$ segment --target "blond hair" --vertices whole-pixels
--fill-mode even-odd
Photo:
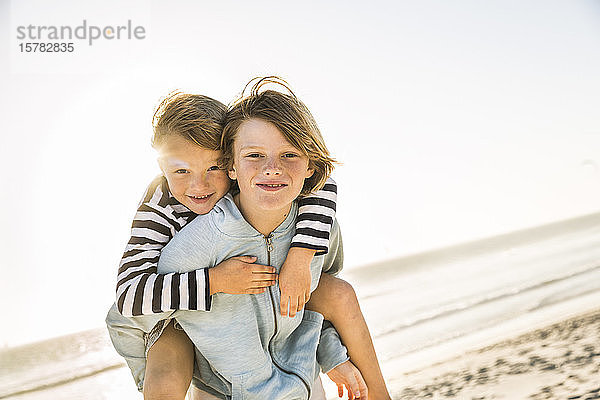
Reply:
[[[169,135],[179,135],[204,148],[211,150],[220,150],[221,135],[225,120],[227,108],[224,104],[207,96],[187,94],[176,91],[171,93],[163,99],[155,111],[153,118],[153,129],[152,146],[159,149]]]
[[[295,95],[283,79],[271,76],[270,77],[254,78],[246,85],[239,98],[230,105],[221,141],[221,148],[223,152],[223,163],[225,168],[231,170],[233,165],[234,145],[235,138],[242,123],[250,119],[259,119],[273,124],[282,133],[289,143],[309,158],[309,168],[314,170],[313,175],[305,180],[301,195],[306,195],[322,188],[333,169],[336,162],[330,155],[314,118],[308,109]],[[274,84],[284,88],[289,93],[282,93],[278,91],[264,88],[267,84]],[[250,93],[245,95],[246,89],[252,84]]]

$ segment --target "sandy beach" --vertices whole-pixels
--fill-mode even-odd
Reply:
[[[363,266],[345,272],[343,277],[353,284],[370,328],[383,371],[394,399],[600,399],[600,213],[424,253]],[[0,349],[0,398],[25,400],[132,399],[143,397],[136,391],[128,369],[111,346],[105,327],[94,329],[13,348]],[[330,399],[338,398],[335,386],[324,376],[325,389]]]
[[[416,370],[404,372],[391,370],[392,365],[383,365],[394,400],[417,399],[475,399],[479,400],[496,399],[600,399],[600,309],[553,324],[453,358]],[[136,392],[127,368],[122,366],[86,378],[7,398],[16,400],[69,399],[141,399],[141,395]],[[329,400],[337,398],[335,387],[323,377]]]
[[[483,400],[488,399],[600,399],[600,310],[586,314],[557,323],[481,349],[469,352],[459,357],[391,378],[394,399],[439,399],[446,398]]]

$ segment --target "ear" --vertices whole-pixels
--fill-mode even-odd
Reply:
[[[235,170],[235,167],[232,167],[232,169],[228,171],[228,175],[230,179],[235,180],[237,179],[237,174]]]
[[[305,178],[305,179],[309,178],[313,175],[315,171],[314,172],[314,168],[309,168],[311,167],[307,168],[307,172]]]

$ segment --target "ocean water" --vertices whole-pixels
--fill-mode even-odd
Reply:
[[[572,314],[580,312],[577,300],[592,295],[600,296],[600,213],[440,250],[373,265],[353,271],[349,277],[360,295],[362,308],[373,334],[380,359],[384,364],[465,336],[476,334],[490,328],[518,319],[526,321],[559,305],[568,304],[570,308],[560,308],[560,312]]]
[[[371,329],[383,367],[428,349],[519,318],[523,319],[560,304],[577,307],[575,300],[593,294],[600,294],[600,213],[430,252],[351,269],[344,277],[354,285],[361,301],[361,306]],[[137,394],[127,369],[113,350],[104,329],[100,328],[33,344],[0,350],[0,398],[29,400],[44,399],[103,399],[136,398]]]

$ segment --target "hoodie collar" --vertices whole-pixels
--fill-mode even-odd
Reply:
[[[230,191],[216,203],[213,212],[213,220],[217,229],[227,236],[236,237],[262,237],[263,235],[259,232],[246,221],[235,203],[233,199],[233,195]],[[273,230],[272,235],[277,236],[287,232],[294,223],[297,215],[297,202],[294,201],[286,218],[278,227]]]

